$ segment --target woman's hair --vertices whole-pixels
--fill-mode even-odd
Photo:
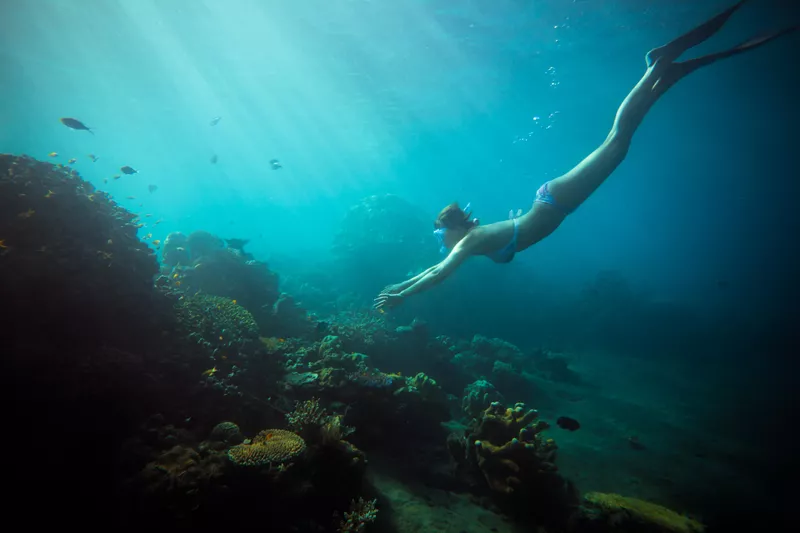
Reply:
[[[470,215],[460,208],[457,202],[454,202],[441,210],[434,223],[435,229],[445,228],[448,229],[468,229],[474,226],[473,222],[470,219]]]

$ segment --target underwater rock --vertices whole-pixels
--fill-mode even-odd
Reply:
[[[190,252],[192,261],[197,261],[224,248],[224,240],[206,231],[199,230],[191,233],[187,238],[186,244]]]
[[[188,249],[187,238],[185,235],[179,232],[173,232],[168,234],[163,244],[162,257],[164,264],[175,267],[179,265],[186,266],[190,265],[191,259]]]
[[[229,298],[246,308],[255,318],[259,326],[264,326],[265,334],[269,335],[268,326],[273,318],[273,306],[279,298],[279,282],[278,275],[270,270],[266,263],[250,259],[234,248],[224,248],[222,239],[205,232],[193,232],[186,240],[185,246],[177,246],[182,243],[181,234],[170,234],[167,241],[174,235],[175,249],[165,244],[165,264],[170,264],[185,256],[187,249],[191,259],[190,264],[184,265],[171,275],[180,277],[182,289],[190,293],[200,291],[207,294]],[[167,263],[167,254],[171,260]]]

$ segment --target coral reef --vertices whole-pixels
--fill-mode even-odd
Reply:
[[[68,167],[41,162],[25,156],[17,157],[0,154],[0,279],[0,296],[3,302],[13,305],[13,312],[7,314],[4,326],[10,330],[37,332],[58,331],[67,345],[104,344],[140,347],[148,340],[142,336],[143,317],[158,306],[152,290],[152,280],[158,269],[154,253],[136,237],[138,217],[120,206],[108,195],[82,179],[78,173]],[[159,321],[159,314],[154,312],[153,321]]]
[[[15,380],[14,403],[40,412],[33,422],[17,413],[10,423],[24,435],[46,426],[55,434],[71,434],[54,451],[50,442],[32,442],[29,455],[43,458],[9,481],[31,493],[56,465],[66,494],[77,479],[92,471],[96,486],[110,486],[103,472],[113,471],[126,481],[113,484],[108,494],[125,495],[112,506],[104,490],[71,495],[76,502],[87,501],[133,527],[202,525],[215,530],[267,523],[276,531],[363,531],[378,515],[364,476],[368,453],[380,461],[402,464],[402,474],[437,489],[466,491],[528,525],[564,531],[570,517],[575,531],[703,531],[700,523],[649,503],[616,495],[588,494],[578,512],[574,491],[557,471],[555,443],[544,436],[549,425],[520,402],[506,409],[503,397],[528,397],[533,378],[579,384],[566,356],[541,350],[531,358],[507,341],[477,335],[467,341],[432,336],[426,324],[416,319],[398,326],[395,317],[358,308],[352,295],[314,292],[333,312],[322,321],[287,293],[278,293],[278,275],[242,249],[242,240],[224,240],[208,232],[171,233],[164,243],[160,275],[155,253],[135,236],[143,223],[68,168],[22,157],[0,156],[0,295],[9,306],[7,347]],[[434,249],[415,224],[397,225],[399,215],[408,220],[409,206],[390,196],[369,198],[349,212],[336,240],[340,263],[373,257],[405,274],[419,262],[418,248]],[[342,519],[331,523],[331,513],[348,507]],[[52,502],[54,508],[69,510],[69,502]],[[376,280],[358,279],[358,291]],[[444,424],[462,431],[447,436]],[[461,401],[447,392],[463,391]],[[391,274],[377,268],[382,279]]]
[[[263,324],[265,334],[268,334],[268,327],[274,314],[273,307],[279,299],[278,276],[270,270],[267,264],[253,259],[251,255],[238,248],[226,247],[223,240],[205,231],[195,231],[187,237],[178,232],[172,233],[165,239],[163,255],[165,266],[162,270],[162,277],[159,281],[163,285],[179,284],[182,290],[190,294],[201,292],[205,294],[229,298],[245,308],[255,317],[259,325]],[[281,310],[284,317],[288,310]]]

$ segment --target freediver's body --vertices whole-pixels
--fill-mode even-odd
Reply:
[[[509,263],[515,255],[540,241],[555,231],[568,215],[583,203],[613,172],[626,157],[634,134],[649,110],[662,95],[679,80],[698,69],[722,59],[754,49],[781,36],[796,30],[797,26],[751,39],[727,50],[684,61],[676,61],[684,52],[711,37],[746,0],[741,1],[692,30],[665,45],[650,51],[646,56],[646,71],[618,108],[611,130],[602,144],[567,173],[543,184],[536,193],[533,205],[525,214],[508,220],[481,226],[476,219],[471,219],[469,209],[462,209],[455,203],[443,208],[436,220],[434,234],[438,237],[442,251],[448,253],[444,260],[406,281],[385,287],[375,300],[374,308],[395,307],[412,295],[428,289],[444,280],[469,257],[482,254],[499,263]]]

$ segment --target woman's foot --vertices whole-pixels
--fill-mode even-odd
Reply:
[[[676,61],[685,51],[703,42],[720,30],[730,17],[747,0],[741,0],[726,10],[711,18],[697,27],[682,35],[667,44],[652,50],[646,55],[646,60],[648,67],[653,66],[656,61],[662,60],[669,63]]]

